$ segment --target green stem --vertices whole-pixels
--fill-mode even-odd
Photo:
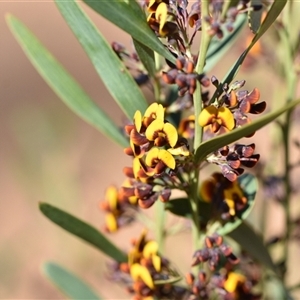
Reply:
[[[193,249],[194,252],[199,249],[200,245],[200,235],[201,235],[199,226],[200,224],[199,212],[198,197],[198,174],[197,170],[195,170],[191,179],[190,184],[190,190],[188,194],[188,196],[190,200],[192,211],[192,217],[193,221],[192,226]]]
[[[289,243],[291,227],[292,223],[291,216],[291,209],[290,205],[292,193],[291,180],[290,154],[289,141],[290,133],[291,117],[294,110],[289,110],[286,114],[284,123],[282,125],[282,138],[284,145],[284,176],[285,198],[283,203],[284,207],[285,215],[285,222],[286,230],[284,242],[283,257],[285,264],[287,264],[289,259]],[[296,74],[294,67],[293,46],[290,38],[289,31],[291,25],[288,18],[285,18],[285,26],[280,32],[281,43],[284,50],[284,57],[282,61],[284,70],[284,75],[286,80],[287,88],[287,96],[286,94],[287,103],[293,100],[295,96],[297,79]],[[286,279],[284,276],[284,282]]]
[[[155,203],[155,219],[156,217],[155,232],[156,242],[158,243],[159,249],[160,254],[163,254],[164,250],[165,233],[165,229],[164,227],[165,223],[165,219],[166,215],[164,205],[165,204],[160,201],[157,201],[157,203]]]
[[[200,235],[201,235],[199,226],[200,222],[199,217],[198,189],[199,175],[199,170],[196,168],[191,177],[191,184],[189,193],[188,193],[191,203],[193,218],[193,225],[192,229],[194,249],[196,251],[199,247],[200,239]],[[206,56],[210,41],[211,41],[211,37],[208,33],[208,28],[209,24],[204,20],[209,14],[209,1],[205,0],[201,0],[201,9],[202,27],[202,31],[199,52],[197,63],[195,70],[198,74],[202,74],[204,68]],[[202,108],[201,86],[198,82],[197,88],[194,94],[195,125],[194,150],[198,148],[202,141],[202,127],[197,123],[197,118],[201,112]]]
[[[160,102],[161,98],[161,86],[159,78],[156,75],[154,78],[154,85],[153,83],[154,91],[154,98],[156,102]],[[161,68],[160,59],[160,55],[156,52],[154,52],[155,64],[155,69],[157,73]]]
[[[209,17],[209,1],[205,0],[201,0],[201,9],[202,29],[200,45],[198,58],[196,67],[195,68],[196,73],[201,74],[203,73],[204,66],[205,64],[207,51],[212,37],[208,32],[209,26],[208,22],[205,20],[208,15]],[[201,126],[197,123],[197,118],[201,112],[202,108],[201,86],[198,82],[197,88],[194,94],[194,100],[195,120],[196,118],[195,124],[195,128],[194,147],[195,151],[198,148],[202,141],[202,134],[203,130]]]

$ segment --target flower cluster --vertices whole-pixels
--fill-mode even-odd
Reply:
[[[161,299],[182,299],[178,298],[183,294],[184,289],[170,284],[170,282],[174,282],[180,278],[176,270],[172,268],[168,260],[160,255],[158,251],[158,245],[155,241],[146,239],[147,232],[143,231],[139,239],[133,241],[133,247],[128,254],[128,262],[115,265],[111,273],[112,279],[123,282],[127,287],[128,292],[134,295],[134,300],[148,300],[156,298]]]
[[[199,299],[221,299],[228,300],[243,299],[256,300],[261,299],[261,295],[252,293],[253,286],[258,282],[257,273],[252,270],[244,263],[241,265],[242,273],[234,271],[234,268],[241,262],[233,253],[231,247],[224,243],[222,237],[216,233],[211,236],[207,236],[205,239],[205,247],[195,252],[192,263],[192,265],[196,265],[208,263],[209,269],[213,272],[210,274],[202,268],[201,268],[196,276],[191,273],[186,274],[186,281],[189,287],[189,296],[186,298],[190,300]]]
[[[146,8],[148,12],[147,22],[154,32],[161,37],[165,37],[168,38],[168,45],[172,52],[179,54],[180,53],[186,53],[192,43],[197,32],[202,30],[201,15],[201,4],[197,1],[190,6],[188,6],[188,0],[182,0],[178,1],[172,0],[146,0]],[[210,1],[209,6],[209,16],[205,20],[208,24],[208,33],[211,35],[215,35],[219,38],[223,38],[223,30],[232,31],[233,29],[233,24],[238,14],[244,12],[248,9],[246,1],[241,1],[239,5],[235,6],[228,10],[227,14],[223,15],[222,12],[225,1]],[[193,30],[190,38],[189,36],[189,32],[192,27]],[[256,9],[260,9],[262,7],[257,5]]]
[[[141,85],[145,84],[149,81],[149,77],[145,68],[140,60],[140,59],[136,52],[129,53],[125,47],[125,46],[117,42],[113,42],[112,44],[112,48],[119,58],[121,60],[122,60],[125,65],[127,69],[131,71],[133,77],[137,84],[141,86]]]
[[[176,59],[176,66],[168,71],[167,72],[163,72],[162,77],[165,83],[170,84],[176,84],[178,87],[178,93],[180,97],[187,93],[191,96],[195,92],[196,88],[197,80],[204,86],[210,85],[209,78],[204,75],[197,74],[194,70],[195,66],[194,62],[190,60],[187,60],[182,56]]]
[[[247,198],[244,194],[237,180],[231,182],[220,173],[214,173],[211,177],[203,181],[200,188],[200,195],[203,200],[212,204],[213,209],[213,213],[215,217],[221,216],[221,218],[225,220],[234,218],[235,216],[247,206]]]
[[[223,238],[219,235],[215,233],[215,234],[211,236],[207,236],[205,239],[205,247],[195,252],[193,257],[192,266],[197,265],[201,263],[207,262],[210,270],[214,271],[220,267],[221,261],[222,259],[226,259],[223,262],[223,266],[227,261],[231,264],[237,264],[239,261],[237,257],[232,253],[232,249],[223,242]]]
[[[253,168],[259,160],[260,156],[259,154],[254,154],[255,148],[255,143],[246,145],[242,144],[236,144],[232,146],[226,146],[216,151],[210,155],[207,159],[208,162],[213,163],[219,166],[224,177],[231,181],[235,181],[239,175],[243,174],[244,170],[243,166],[244,167]]]
[[[132,179],[133,185],[131,188],[126,188],[122,189],[125,196],[130,197],[135,195],[138,199],[138,203],[141,207],[146,208],[150,207],[159,198],[164,202],[168,201],[171,194],[171,188],[178,188],[178,179],[175,175],[177,170],[181,168],[189,158],[190,154],[186,141],[178,138],[178,133],[176,128],[164,119],[164,109],[162,105],[157,103],[152,103],[148,108],[142,117],[140,110],[136,112],[134,118],[134,124],[125,126],[125,130],[130,138],[130,147],[125,148],[124,152],[133,157],[133,166],[123,168],[125,175]]]
[[[236,81],[230,86],[223,84],[221,93],[217,88],[215,100],[213,104],[209,103],[202,111],[198,118],[199,123],[210,135],[214,134],[218,134],[230,131],[243,125],[250,123],[250,119],[247,114],[260,114],[266,109],[266,102],[264,101],[258,103],[260,96],[259,90],[255,87],[250,93],[246,90],[236,91],[245,85],[245,80],[241,81]],[[220,85],[218,80],[214,77],[212,77],[211,81],[218,89]]]
[[[111,186],[107,188],[104,201],[100,201],[100,208],[106,212],[107,212],[106,216],[105,225],[105,230],[109,232],[113,232],[117,230],[117,229],[130,223],[134,220],[134,212],[137,207],[137,197],[133,196],[129,197],[123,197],[122,193],[114,186]],[[127,181],[122,185],[130,187],[131,185],[130,181]]]

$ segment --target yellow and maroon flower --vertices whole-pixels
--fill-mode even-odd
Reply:
[[[200,196],[204,201],[209,202],[221,213],[222,217],[226,217],[229,213],[230,218],[236,216],[237,212],[243,209],[247,203],[247,199],[244,194],[237,180],[233,181],[234,182],[230,181],[226,178],[220,173],[214,173],[211,177],[203,181],[200,187]]]
[[[178,30],[178,27],[176,23],[175,17],[169,10],[168,1],[158,0],[151,0],[148,5],[148,10],[150,13],[147,19],[147,21],[149,25],[154,31],[158,32],[160,36],[164,37],[170,35],[174,33]]]
[[[122,188],[118,189],[114,186],[109,186],[106,191],[104,201],[100,202],[99,206],[103,210],[107,212],[105,219],[105,230],[109,232],[115,232],[121,227],[132,222],[134,220],[133,209],[136,209],[137,205],[137,197],[133,194],[129,192],[132,187],[132,181],[126,180],[123,184]],[[124,189],[127,189],[125,194]],[[132,208],[129,211],[128,208]]]
[[[154,141],[154,145],[159,146],[163,146],[167,144],[167,143],[172,147],[174,147],[178,139],[178,134],[176,129],[173,125],[169,123],[165,123],[164,121],[159,119],[155,119],[147,128],[145,133],[146,137],[149,141]]]
[[[226,107],[222,107],[218,108],[213,105],[211,105],[203,109],[198,118],[198,123],[199,121],[200,126],[204,127],[209,126],[210,130],[215,133],[219,132],[220,133],[231,131],[234,128],[235,124],[234,118],[232,112]]]
[[[187,118],[182,119],[179,125],[178,132],[181,136],[187,139],[191,139],[194,137],[195,127],[195,115],[191,115]]]
[[[164,149],[160,149],[156,147],[154,147],[147,153],[145,161],[146,165],[154,169],[155,173],[152,174],[161,174],[166,168],[167,167],[174,170],[176,165],[176,163],[175,159],[170,152]]]

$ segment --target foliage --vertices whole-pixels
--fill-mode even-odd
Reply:
[[[131,250],[126,254],[92,226],[57,208],[45,203],[40,204],[40,211],[54,223],[94,246],[113,260],[109,278],[126,286],[135,299],[256,299],[275,297],[279,299],[291,299],[285,270],[290,260],[289,247],[293,236],[292,231],[300,224],[291,217],[291,198],[294,192],[291,181],[290,143],[289,136],[292,125],[292,114],[300,100],[295,99],[297,80],[297,61],[300,44],[296,37],[300,30],[292,11],[300,11],[294,1],[277,1],[270,3],[263,1],[196,1],[189,5],[187,0],[109,1],[83,1],[92,9],[129,34],[136,52],[130,54],[124,46],[116,42],[110,45],[77,2],[56,0],[57,7],[87,54],[99,76],[129,122],[122,130],[102,111],[25,25],[15,17],[7,15],[8,25],[28,57],[44,79],[62,100],[77,114],[119,145],[125,148],[124,153],[132,157],[132,165],[123,169],[126,179],[121,188],[110,186],[100,207],[106,212],[105,229],[108,234],[139,220],[141,210],[157,206],[155,226],[156,240],[147,239],[147,229],[134,242]],[[281,108],[266,113],[252,121],[250,115],[260,115],[273,100],[261,101],[259,87],[244,91],[245,80],[234,80],[246,58],[261,55],[261,39],[267,32],[271,33],[272,43],[288,55],[275,57],[275,73],[288,88]],[[263,208],[267,205],[265,200],[257,198],[258,180],[261,188],[267,190],[282,204],[286,221],[285,234],[274,240],[272,244],[283,243],[281,264],[275,261],[263,237],[264,232],[257,232],[250,223],[249,214],[256,202],[263,201]],[[255,167],[261,160],[254,143],[242,144],[239,139],[252,137],[256,131],[281,116],[279,125],[282,135],[285,171],[282,177],[261,172],[245,173],[245,169]],[[166,227],[166,211],[183,219],[190,223],[194,254],[191,258],[192,271],[185,276],[184,286],[177,283],[183,279],[181,274],[167,258],[163,245],[168,235],[175,231]],[[44,269],[46,276],[68,297],[74,299],[85,298],[100,299],[92,289],[78,278],[54,263],[46,263]],[[223,80],[218,79],[219,74],[208,77],[207,73],[214,67],[217,74],[219,65],[236,40],[240,42],[241,31],[252,40],[228,71]],[[141,90],[142,85],[151,85],[152,98],[149,104]],[[282,195],[274,195],[274,177],[285,188]],[[265,287],[276,280],[279,287],[272,296]],[[208,176],[203,170],[210,165],[216,165],[220,170]],[[172,194],[177,189],[186,195],[176,199]],[[200,36],[199,50],[195,50],[197,34]],[[253,265],[260,269],[258,273],[250,272]],[[296,283],[290,291],[299,288]],[[239,244],[238,250],[232,240]],[[245,28],[248,19],[249,28]]]

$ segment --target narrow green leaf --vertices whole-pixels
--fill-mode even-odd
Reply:
[[[144,15],[137,13],[137,8],[133,7],[133,1],[131,0],[127,3],[124,1],[103,1],[87,0],[83,0],[85,3],[105,18],[131,35],[132,37],[172,62],[175,63],[175,58],[164,46],[159,40],[154,33],[150,28],[145,20]]]
[[[190,202],[188,198],[176,198],[178,199],[173,199],[165,203],[165,209],[169,211],[178,216],[179,216],[192,219],[192,208]]]
[[[241,247],[248,252],[251,256],[259,261],[263,264],[268,268],[276,273],[277,272],[276,267],[274,264],[266,246],[264,244],[262,237],[257,233],[253,229],[248,223],[244,221],[241,225],[231,232],[226,234],[240,244]]]
[[[237,19],[234,24],[234,30],[231,32],[225,31],[222,39],[220,39],[216,37],[213,38],[210,44],[207,54],[206,62],[204,70],[205,72],[209,72],[220,60],[224,55],[232,46],[234,42],[242,31],[243,28],[246,23],[247,17],[245,14],[240,14],[242,15],[238,15]]]
[[[189,198],[177,198],[169,201],[165,203],[165,209],[178,216],[188,218],[188,219],[192,219],[192,209]],[[205,223],[211,218],[212,214],[212,207],[210,204],[199,199],[199,213],[200,221],[204,223]]]
[[[261,24],[261,22],[263,11],[263,1],[261,0],[251,0],[251,6],[254,7],[261,6],[261,9],[257,9],[249,10],[248,15],[248,20],[249,26],[251,30],[253,33],[257,33],[258,30]]]
[[[242,189],[244,194],[247,199],[247,203],[243,210],[239,211],[234,221],[228,222],[224,225],[218,230],[219,234],[224,235],[225,235],[231,232],[242,224],[243,220],[247,219],[254,206],[254,202],[256,193],[258,189],[258,183],[256,177],[251,174],[244,174],[238,177],[238,181]]]
[[[57,61],[51,54],[29,30],[26,26],[13,16],[8,15],[6,19],[9,26],[12,32],[28,57],[39,73],[54,91],[64,102],[68,106],[83,119],[98,129],[109,138],[120,145],[124,147],[128,145],[128,142],[117,126],[112,121],[88,96],[79,85],[61,65]]]
[[[55,263],[48,262],[43,265],[43,271],[48,279],[66,296],[71,299],[82,300],[82,299],[89,300],[87,299],[94,300],[102,300],[93,290],[93,289],[84,282],[78,277],[68,271],[62,267]]]
[[[154,77],[156,73],[155,64],[155,58],[153,50],[141,43],[137,40],[133,39],[134,45],[138,55],[145,68],[148,72],[148,74],[152,77]]]
[[[96,247],[105,254],[109,256],[116,261],[121,262],[126,262],[127,258],[126,254],[119,249],[113,244],[101,233],[92,226],[88,224],[65,212],[64,211],[46,203],[40,203],[39,207],[42,213],[53,222],[69,232],[75,235]]]
[[[294,108],[298,104],[300,103],[300,99],[289,103],[282,108],[264,115],[251,123],[236,129],[230,132],[211,139],[202,143],[196,151],[195,158],[195,162],[198,163],[202,162],[206,157],[208,155],[214,151],[226,145],[228,145],[238,140],[243,137],[247,136],[266,125],[274,120],[282,114]]]
[[[238,59],[223,81],[223,85],[225,83],[229,84],[233,79],[237,73],[248,53],[252,48],[255,44],[269,28],[274,22],[277,18],[283,9],[287,2],[287,0],[278,0],[273,2],[272,6],[269,11],[266,17],[261,25],[259,29],[253,38],[252,41],[248,47],[242,54]]]
[[[56,3],[65,20],[79,41],[92,62],[98,74],[115,100],[128,118],[132,119],[136,110],[145,111],[147,107],[147,103],[140,89],[132,77],[123,63],[114,52],[105,39],[75,1],[75,0],[64,1],[56,0]]]

